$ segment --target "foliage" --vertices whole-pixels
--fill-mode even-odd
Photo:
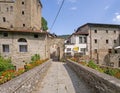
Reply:
[[[42,24],[42,29],[43,31],[47,31],[48,29],[47,22],[43,16],[42,18],[41,21],[42,19],[42,23],[41,26]]]
[[[92,60],[88,62],[88,67],[95,69],[98,67]]]
[[[20,68],[17,70],[8,70],[0,72],[0,84],[2,84],[20,75],[24,73],[24,72],[29,70],[35,67],[36,66],[37,66],[48,60],[49,59],[44,59],[46,60],[38,60],[34,62],[32,62],[28,64],[25,65],[25,68]]]
[[[106,68],[108,69],[104,70],[104,73],[109,74],[107,75],[115,76],[115,75],[118,71],[114,69],[110,68]]]
[[[1,56],[0,57],[0,72],[3,71],[9,70],[13,70],[14,68],[13,64],[11,64],[11,59],[10,58],[6,59]]]
[[[43,63],[49,59],[44,59],[46,60],[38,60],[34,62],[32,62],[28,64],[25,65],[25,71],[27,71]]]
[[[31,57],[31,61],[34,62],[38,60],[40,60],[40,55],[38,54],[36,54]]]

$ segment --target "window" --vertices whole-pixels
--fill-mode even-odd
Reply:
[[[82,43],[82,37],[79,37],[79,43]]]
[[[87,43],[87,37],[83,37],[84,39],[84,43]]]
[[[23,24],[23,27],[25,27],[25,24]]]
[[[38,34],[36,34],[35,33],[34,38],[38,38]]]
[[[6,22],[6,18],[4,16],[3,18],[3,22]]]
[[[27,52],[27,40],[23,38],[21,38],[18,40],[19,48],[19,52]]]
[[[108,30],[106,30],[106,33],[108,33]]]
[[[8,13],[9,9],[9,8],[7,7],[6,9]]]
[[[81,48],[81,52],[83,53],[84,56],[86,53],[86,48]]]
[[[94,49],[94,53],[98,53],[98,50],[96,49]]]
[[[27,52],[27,45],[19,45],[19,51],[22,52]]]
[[[22,15],[24,15],[24,11],[22,11]]]
[[[116,39],[115,41],[114,39],[114,43],[117,43]]]
[[[67,48],[67,51],[71,51],[71,48]]]
[[[3,45],[3,52],[9,52],[9,45]]]
[[[94,42],[97,43],[97,39],[95,39]]]
[[[79,38],[79,42],[80,44],[83,43],[87,43],[87,37],[85,36],[80,36]]]
[[[109,42],[107,38],[106,43],[107,45]]]
[[[94,30],[94,33],[97,33],[97,30]]]
[[[108,53],[112,53],[112,49],[108,49]]]
[[[13,6],[10,6],[10,10],[12,13],[13,9]]]
[[[24,5],[24,2],[22,0],[22,5]]]
[[[118,51],[116,50],[113,51],[116,53],[118,53]]]
[[[114,33],[116,33],[116,30],[114,30]]]
[[[8,33],[3,33],[4,38],[5,37],[8,37]]]

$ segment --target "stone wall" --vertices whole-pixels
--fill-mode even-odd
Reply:
[[[35,87],[39,81],[40,83],[41,81],[42,80],[44,75],[48,69],[51,64],[51,60],[50,60],[46,62],[29,71],[28,71],[21,75],[2,85],[0,85],[0,93],[28,93],[32,92],[35,88]]]
[[[101,73],[95,70],[88,67],[83,66],[77,63],[73,62],[69,60],[67,60],[67,65],[76,72],[76,74],[86,82],[86,84],[90,86],[95,92],[96,93],[120,93],[120,80],[119,80],[115,78],[110,76],[103,73]]]

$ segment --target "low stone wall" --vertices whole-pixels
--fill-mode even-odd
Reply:
[[[37,83],[41,81],[45,73],[48,69],[51,64],[51,60],[48,61],[44,63],[39,66],[38,66],[33,69],[28,71],[21,75],[17,77],[2,85],[0,85],[0,93],[29,93],[34,90],[36,85],[37,85]]]
[[[86,84],[90,86],[95,92],[96,93],[120,93],[120,80],[117,79],[111,76],[107,75],[103,73],[101,73],[95,70],[88,67],[86,67],[82,65],[69,60],[67,60],[67,65],[76,72],[76,74],[86,82]]]

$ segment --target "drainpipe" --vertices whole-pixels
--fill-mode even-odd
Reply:
[[[91,25],[90,27],[90,59],[92,59],[92,41],[91,30]]]

